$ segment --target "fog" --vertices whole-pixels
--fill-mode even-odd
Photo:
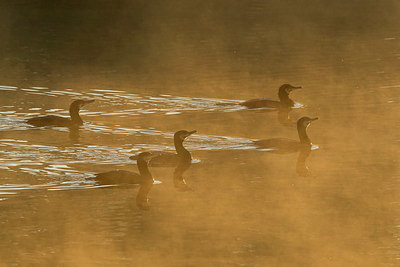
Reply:
[[[170,266],[396,266],[399,260],[399,178],[400,22],[398,1],[260,1],[81,1],[43,1],[2,1],[0,8],[0,265],[81,266],[109,265]],[[183,193],[174,187],[173,167],[149,167],[156,181],[149,193],[150,210],[140,210],[135,201],[139,186],[101,187],[87,181],[96,173],[118,169],[138,172],[136,162],[128,158],[142,151],[174,151],[173,133],[181,129],[198,131],[183,143],[194,159],[190,169],[182,175],[191,189]],[[256,149],[253,140],[275,138],[298,139],[295,121],[304,116],[319,118],[306,129],[313,145],[312,150],[288,153]],[[24,123],[28,117],[51,114],[68,117],[69,104],[76,99],[96,99],[80,111],[84,125],[73,131],[65,127],[34,127]],[[248,109],[238,104],[245,100],[264,97],[278,100],[278,88],[285,83],[303,87],[289,94],[298,106],[286,110]]]

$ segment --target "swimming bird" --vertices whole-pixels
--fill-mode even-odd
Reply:
[[[305,148],[311,148],[312,144],[308,136],[306,131],[311,122],[317,120],[318,118],[301,117],[297,122],[297,129],[299,137],[299,141],[283,138],[278,138],[259,140],[254,141],[254,144],[260,148],[273,148],[277,150],[277,152],[295,152]]]
[[[140,184],[144,181],[150,179],[154,179],[150,172],[148,166],[148,162],[152,156],[151,152],[141,152],[137,157],[137,163],[139,174],[134,172],[123,170],[114,170],[106,172],[99,173],[94,176],[96,177],[88,178],[99,182],[97,183],[103,185],[122,184]]]
[[[139,174],[132,172],[124,170],[114,170],[106,172],[96,174],[95,177],[87,178],[96,182],[101,185],[130,184],[139,184],[140,186],[136,199],[136,203],[139,208],[144,209],[149,209],[148,194],[153,185],[154,179],[148,168],[148,163],[152,156],[152,153],[148,152],[141,152],[137,157],[137,163]]]
[[[174,145],[177,153],[161,151],[153,151],[153,156],[150,161],[149,165],[153,167],[154,166],[172,167],[177,166],[180,161],[191,162],[192,158],[190,153],[183,145],[183,141],[189,136],[197,132],[196,130],[191,131],[181,130],[174,133]],[[133,160],[137,159],[136,155],[129,157]]]
[[[279,101],[263,98],[253,99],[245,101],[239,104],[241,105],[251,109],[256,108],[284,108],[293,107],[295,103],[294,102],[294,101],[289,98],[289,93],[294,90],[303,88],[300,86],[293,86],[289,84],[283,84],[279,89],[278,93]]]
[[[70,118],[62,117],[54,115],[49,115],[31,118],[26,120],[27,123],[37,127],[47,126],[51,126],[70,127],[83,125],[83,121],[79,114],[80,108],[87,104],[94,102],[96,100],[76,100],[71,103],[69,110]]]
[[[190,152],[183,147],[183,141],[185,138],[190,135],[196,132],[196,130],[190,132],[184,131],[178,131],[175,135],[179,136],[177,137],[179,138],[174,138],[174,142],[178,157],[179,161],[177,166],[174,171],[173,178],[175,188],[179,190],[180,191],[188,191],[192,189],[187,185],[185,180],[183,177],[184,172],[186,172],[190,167],[192,162],[192,158]],[[182,141],[178,142],[175,140],[182,140]]]

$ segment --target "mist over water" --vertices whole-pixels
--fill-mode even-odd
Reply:
[[[395,1],[259,1],[81,1],[44,1],[12,1],[0,3],[0,197],[0,266],[98,266],[398,266],[400,255],[399,172],[400,30],[399,3]],[[180,129],[198,130],[183,143],[193,156],[193,163],[183,177],[193,191],[181,192],[174,188],[173,177],[174,167],[149,167],[156,181],[149,193],[150,210],[138,209],[135,201],[139,185],[100,186],[88,179],[96,173],[118,169],[138,172],[136,162],[128,157],[144,151],[174,151],[173,134]],[[307,129],[314,148],[294,153],[281,153],[275,149],[256,149],[252,140],[275,138],[298,139],[296,121],[303,116],[318,117]],[[24,122],[29,118],[42,115],[68,116],[69,104],[76,99],[95,99],[79,112],[86,123],[76,131],[63,127],[34,127]],[[238,104],[245,100],[262,97],[278,100],[278,88],[285,83],[304,87],[291,93],[290,98],[299,104],[288,112],[265,109],[250,110]]]

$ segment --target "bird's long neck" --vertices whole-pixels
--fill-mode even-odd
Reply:
[[[80,116],[79,113],[79,108],[76,106],[71,106],[69,110],[70,115],[72,123],[75,124],[79,125],[83,125],[83,121]]]
[[[298,124],[297,127],[298,132],[300,141],[300,143],[304,144],[311,145],[311,141],[308,136],[306,130],[307,128],[308,127],[300,124]]]
[[[137,161],[138,169],[140,174],[144,179],[145,180],[153,180],[153,177],[149,170],[147,162],[142,159],[138,158]]]
[[[190,152],[184,148],[183,143],[183,139],[182,141],[179,137],[175,137],[174,140],[175,150],[176,148],[177,154],[181,157],[187,157],[191,158]]]
[[[281,103],[285,105],[285,106],[292,107],[294,105],[294,101],[289,98],[289,94],[285,91],[281,90],[282,91],[279,91],[278,95]]]

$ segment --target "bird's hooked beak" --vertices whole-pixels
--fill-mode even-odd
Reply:
[[[79,108],[81,108],[86,105],[90,103],[92,103],[96,100],[82,100],[79,104]]]
[[[187,134],[182,138],[184,139],[193,134],[197,132],[196,130],[192,130],[194,131],[187,132]]]
[[[318,120],[318,117],[314,117],[316,118],[310,118],[307,123],[307,126],[311,124],[312,121]]]
[[[302,89],[302,86],[292,86],[289,90],[291,91],[299,89]]]
[[[197,132],[198,131],[194,130],[187,133],[189,134],[186,136],[189,136]]]
[[[185,135],[181,135],[180,137],[182,140],[186,140],[184,139],[191,135],[197,132],[198,131],[194,130],[186,133],[183,134]]]

